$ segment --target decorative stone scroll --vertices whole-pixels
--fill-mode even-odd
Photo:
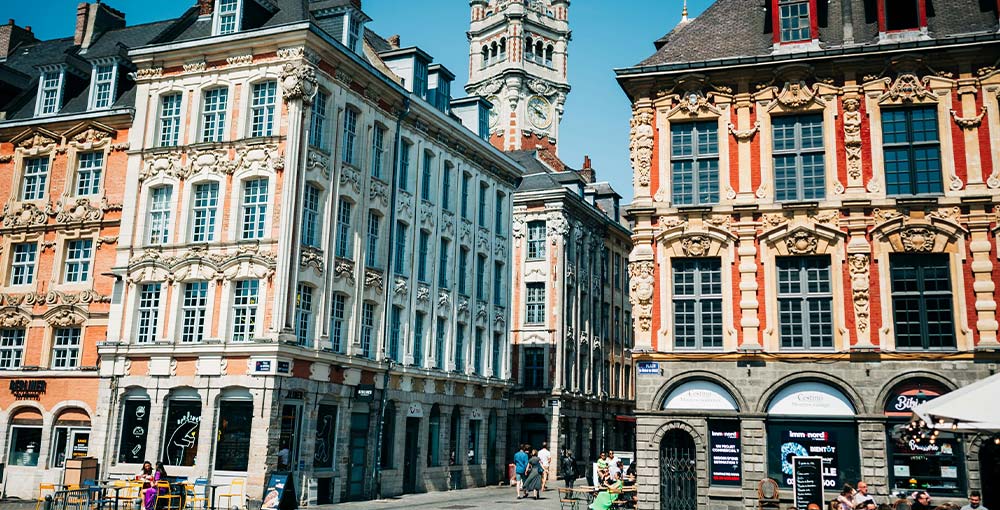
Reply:
[[[635,108],[631,121],[630,140],[630,159],[635,172],[636,182],[639,187],[648,187],[650,183],[650,175],[654,138],[653,123],[653,108]]]
[[[844,111],[843,115],[844,133],[845,137],[844,142],[846,157],[848,178],[851,182],[858,181],[862,178],[862,141],[861,132],[862,116],[860,111],[860,101],[855,98],[844,99],[843,105]]]
[[[311,104],[318,87],[314,66],[304,63],[297,63],[289,62],[284,65],[280,77],[283,99],[287,101],[300,99],[307,104]]]
[[[855,253],[850,255],[848,259],[848,265],[851,282],[852,296],[856,327],[863,333],[868,329],[870,317],[870,258],[868,254]]]
[[[629,263],[630,287],[630,302],[633,307],[633,313],[640,330],[647,331],[651,330],[652,314],[652,299],[654,292],[654,261],[637,261]]]

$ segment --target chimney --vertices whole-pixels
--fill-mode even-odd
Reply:
[[[583,179],[586,183],[591,184],[595,182],[595,173],[592,167],[591,158],[590,160],[589,155],[585,155],[582,167],[578,172]]]
[[[77,9],[77,19],[74,43],[85,49],[89,47],[92,42],[104,32],[125,27],[125,14],[103,3],[79,3]]]
[[[392,49],[400,49],[401,39],[399,34],[396,34],[391,36],[386,40]]]
[[[205,16],[213,14],[213,8],[214,0],[197,0],[197,5],[199,9],[199,16]]]
[[[35,42],[36,40],[31,31],[30,26],[22,28],[16,25],[14,19],[9,19],[7,24],[0,26],[0,58],[8,57],[15,49],[23,43]]]

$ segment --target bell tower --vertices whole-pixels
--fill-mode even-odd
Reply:
[[[471,22],[468,38],[470,43],[469,64],[469,82],[466,86],[467,93],[487,98],[493,105],[489,124],[490,142],[502,150],[529,150],[541,146],[556,151],[560,123],[567,94],[571,91],[567,80],[568,44],[572,35],[568,25],[569,0],[470,0]]]

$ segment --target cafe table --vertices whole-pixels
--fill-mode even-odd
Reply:
[[[98,486],[101,491],[100,504],[99,508],[103,510],[108,501],[105,496],[108,490],[114,491],[114,502],[113,506],[114,510],[119,510],[120,491],[129,487],[126,485],[118,485],[114,484],[115,480],[98,480]]]
[[[209,509],[214,510],[216,507],[216,494],[217,488],[228,485],[229,484],[215,483],[209,483],[205,486],[210,489],[211,496]]]

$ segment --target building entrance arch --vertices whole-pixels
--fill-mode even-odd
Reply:
[[[660,455],[660,504],[661,510],[695,510],[697,506],[697,487],[698,479],[695,441],[687,431],[680,429],[671,429],[665,433],[661,442]]]

